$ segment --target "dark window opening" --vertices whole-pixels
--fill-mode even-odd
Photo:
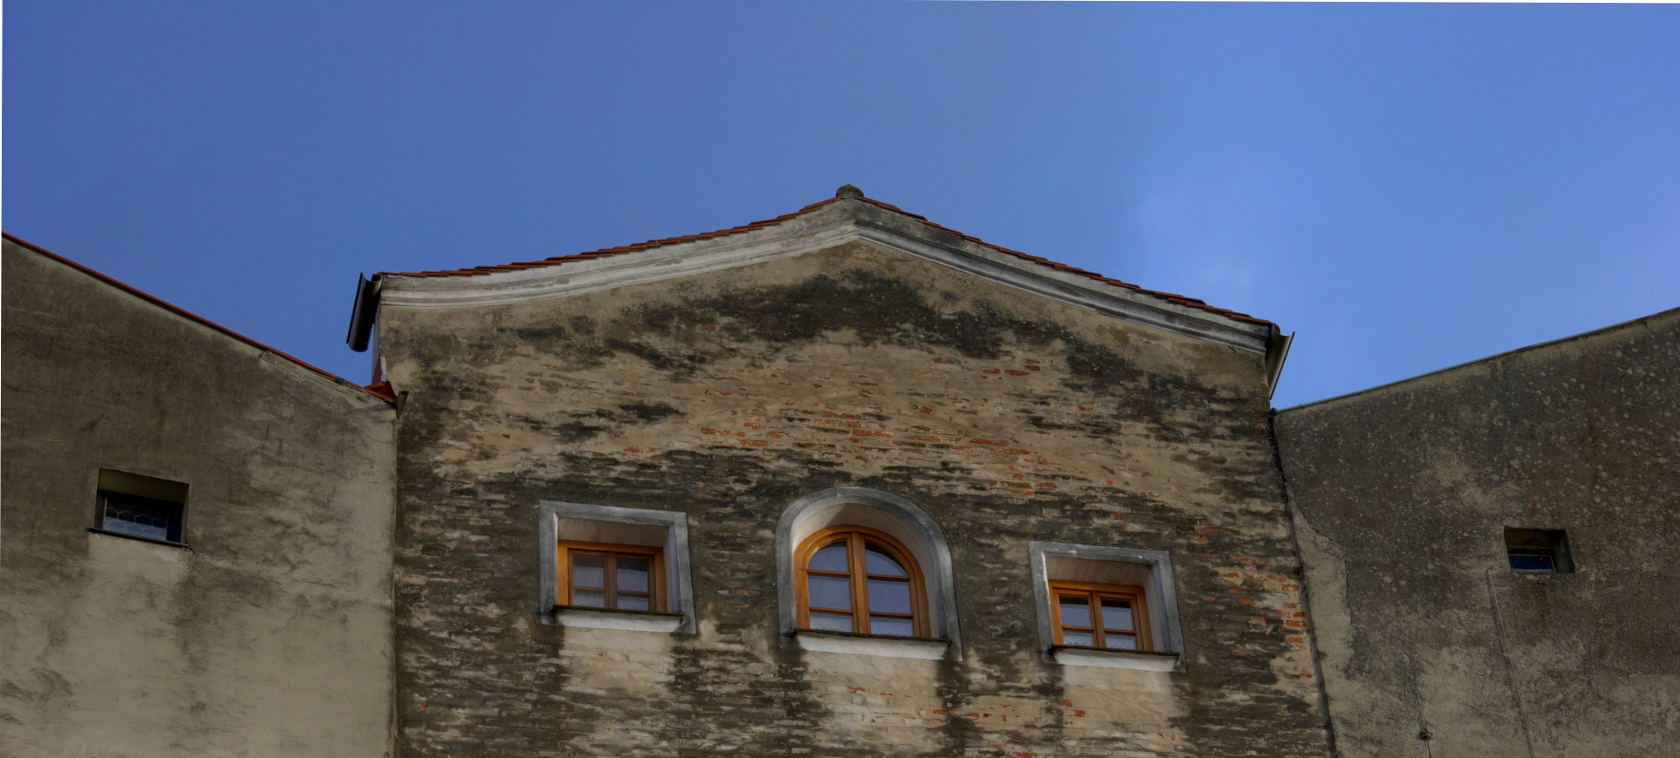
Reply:
[[[1562,530],[1553,530],[1505,528],[1505,537],[1509,564],[1512,571],[1520,573],[1572,573],[1575,569],[1569,553],[1566,531]]]
[[[101,470],[98,479],[96,525],[94,529],[105,533],[179,545],[184,543],[184,512],[188,488],[186,484],[117,471]]]

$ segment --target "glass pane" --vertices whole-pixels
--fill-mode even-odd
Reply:
[[[910,584],[905,581],[870,579],[868,583],[869,599],[869,610],[874,612],[912,614]]]
[[[650,610],[649,603],[650,598],[646,596],[624,595],[617,595],[618,609],[627,610],[645,611]]]
[[[641,592],[647,592],[649,584],[649,560],[643,559],[616,558],[616,589],[620,591]]]
[[[584,607],[605,607],[605,594],[601,592],[578,591],[574,591],[572,597],[572,605]]]
[[[1115,630],[1134,631],[1134,625],[1130,602],[1122,600],[1103,599],[1102,604],[1103,627],[1107,630]]]
[[[913,622],[909,619],[871,617],[871,633],[881,635],[899,636],[908,637],[914,636]]]
[[[1554,572],[1555,568],[1553,557],[1549,555],[1534,555],[1512,554],[1509,557],[1511,568],[1516,571],[1535,572]]]
[[[871,544],[866,551],[866,573],[873,575],[880,575],[900,577],[908,577],[907,571],[892,557]]]
[[[159,523],[148,514],[135,512],[115,507],[107,507],[105,522],[103,528],[109,531],[159,540],[167,540],[168,536],[167,522]]]
[[[1105,640],[1108,648],[1113,649],[1118,649],[1133,650],[1137,649],[1136,638],[1131,636],[1119,634],[1110,634],[1105,636]]]
[[[847,548],[844,541],[818,550],[812,557],[808,568],[816,570],[849,573],[847,554]]]
[[[1088,597],[1065,595],[1059,597],[1061,622],[1064,626],[1081,627],[1092,627]]]
[[[850,581],[843,577],[814,576],[809,576],[809,607],[851,610]]]
[[[106,494],[103,527],[109,531],[152,539],[176,542],[180,541],[179,505],[162,501]]]
[[[605,557],[598,555],[585,555],[573,554],[572,581],[574,587],[599,588],[604,588],[605,568]]]
[[[1086,632],[1078,632],[1064,631],[1063,636],[1063,645],[1088,646],[1094,645],[1092,633]]]
[[[852,632],[852,617],[848,614],[835,614],[812,612],[810,616],[811,628],[819,630]]]

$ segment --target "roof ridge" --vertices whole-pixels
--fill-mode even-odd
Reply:
[[[388,402],[394,401],[387,384],[382,392],[378,385],[366,386],[360,385],[207,319],[33,243],[24,240],[9,232],[0,232],[1,237],[72,268],[92,277],[176,314],[252,346],[285,359],[299,366],[338,382],[355,388]]]
[[[390,276],[425,278],[479,275],[559,265],[570,262],[643,251],[664,246],[724,237],[775,226],[844,199],[854,199],[909,218],[929,227],[978,245],[1059,271],[1130,290],[1173,303],[1206,311],[1239,321],[1275,327],[1274,323],[1245,313],[1212,306],[1200,299],[1146,288],[1084,269],[997,245],[933,222],[923,216],[867,196],[847,185],[853,191],[808,205],[795,212],[716,231],[658,239],[531,261],[453,269],[406,272],[379,272],[374,279]]]

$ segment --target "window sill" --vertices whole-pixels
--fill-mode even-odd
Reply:
[[[178,548],[187,549],[188,545],[183,542],[175,542],[146,537],[94,527],[90,527],[86,530],[91,533],[98,534]]]
[[[1052,656],[1058,664],[1157,671],[1173,671],[1179,666],[1180,654],[1171,652],[1120,650],[1080,646],[1057,645],[1052,647]]]
[[[809,651],[933,660],[943,659],[951,646],[950,640],[933,638],[916,638],[846,632],[840,632],[799,629],[792,633],[801,648]]]
[[[557,605],[546,615],[545,621],[571,627],[666,633],[676,632],[684,622],[685,614]]]

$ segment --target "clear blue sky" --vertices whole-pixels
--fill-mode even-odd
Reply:
[[[989,241],[1267,318],[1300,335],[1274,403],[1284,408],[1680,306],[1680,6],[805,3],[380,3],[86,3],[13,0],[4,7],[4,229],[354,380],[367,380],[367,360],[343,344],[357,272],[498,264],[719,228],[785,213],[830,195],[842,183]]]

